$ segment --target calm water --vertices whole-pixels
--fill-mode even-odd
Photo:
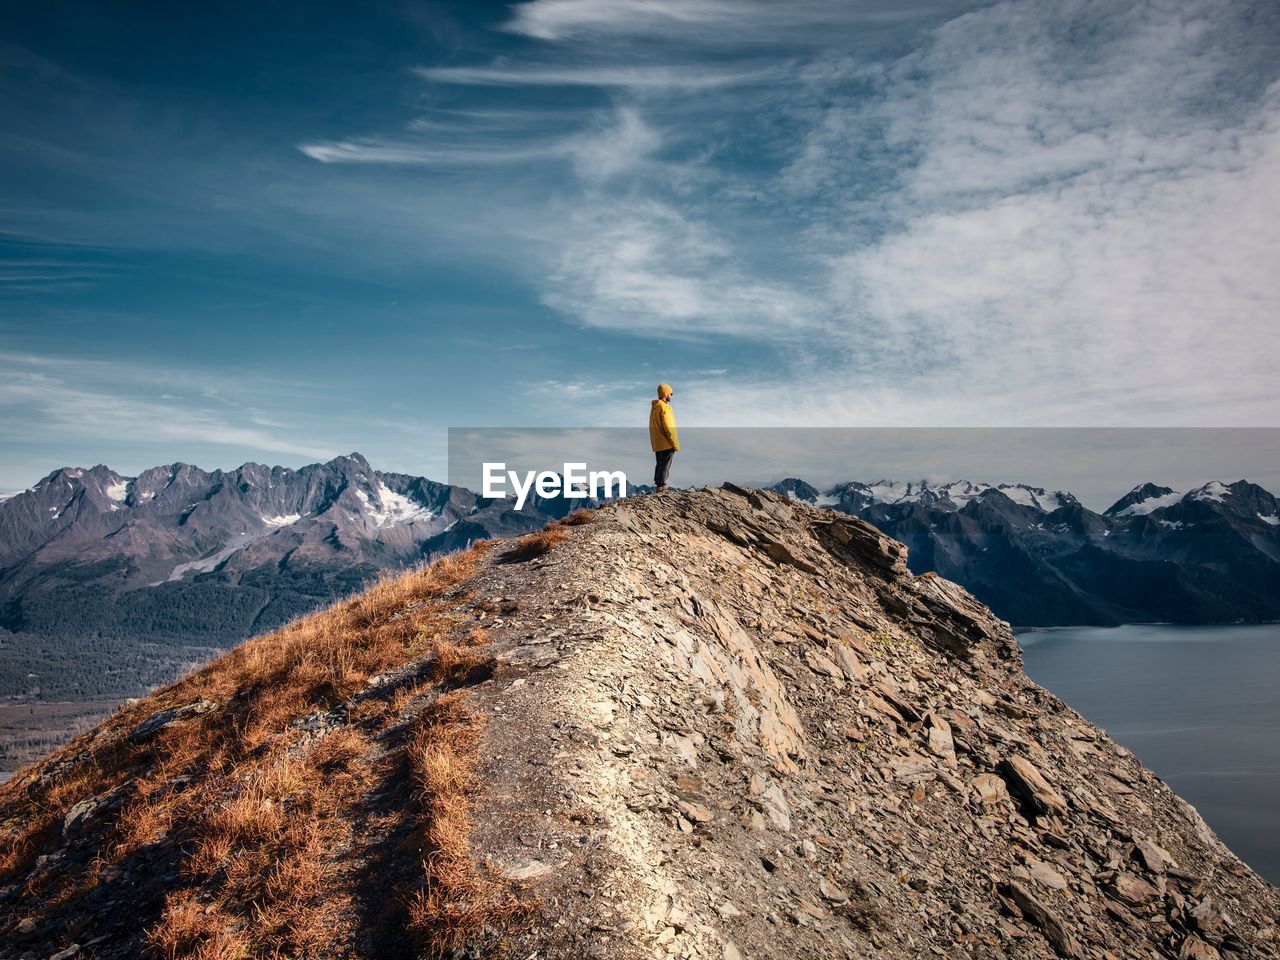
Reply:
[[[1280,879],[1280,625],[1192,627],[1165,625],[1132,625],[1113,628],[1054,628],[1019,635],[1028,674],[1132,751],[1198,810],[1233,851],[1274,884]]]

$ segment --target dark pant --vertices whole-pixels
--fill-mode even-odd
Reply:
[[[667,484],[668,477],[675,452],[674,448],[655,452],[656,462],[654,480],[656,486],[663,486]]]

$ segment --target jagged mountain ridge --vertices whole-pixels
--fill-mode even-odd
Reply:
[[[0,501],[0,694],[80,700],[137,693],[233,643],[355,590],[379,573],[452,551],[476,539],[525,532],[582,504],[569,499],[535,500],[522,511],[425,478],[375,471],[359,453],[295,470],[250,463],[231,471],[206,471],[181,462],[126,477],[104,466],[56,470],[29,490]],[[1212,483],[1182,495],[1152,484],[1140,485],[1102,514],[1089,511],[1070,493],[1011,483],[893,481],[841,483],[824,492],[798,479],[774,487],[803,501],[864,517],[910,545],[917,573],[932,568],[963,584],[1017,626],[1107,624],[1138,621],[1219,622],[1280,619],[1280,534],[1274,496],[1253,485]]]
[[[789,479],[771,488],[792,498],[861,517],[910,546],[915,572],[933,570],[964,585],[1006,619],[1021,627],[1138,622],[1218,623],[1280,620],[1280,510],[1273,494],[1244,480],[1229,484],[1214,481],[1182,494],[1150,483],[1140,484],[1101,514],[1090,510],[1071,494],[1018,484],[897,482],[843,483],[823,492],[802,480]]]
[[[231,471],[206,471],[182,462],[150,469],[128,478],[106,467],[57,469],[28,490],[0,502],[0,630],[5,654],[0,664],[0,695],[11,696],[37,691],[47,698],[77,699],[132,696],[248,636],[354,592],[384,570],[400,568],[465,547],[471,540],[528,532],[582,504],[582,500],[534,498],[524,512],[512,510],[510,501],[486,501],[466,489],[408,475],[375,471],[359,453],[295,469],[248,463]]]
[[[104,960],[137,956],[150,945],[169,957],[269,953],[359,957],[460,956],[782,958],[1227,957],[1275,957],[1280,894],[1229,853],[1196,813],[1122,748],[1026,677],[1009,627],[952,582],[909,572],[906,549],[863,521],[768,493],[731,487],[643,497],[598,510],[590,522],[553,531],[537,550],[501,543],[437,586],[384,588],[141,701],[0,790],[0,821],[17,853],[0,878],[0,931],[16,955],[45,956],[77,946]],[[353,656],[378,635],[404,645],[397,659],[350,663],[340,675],[331,656],[307,660],[313,637],[347,635]],[[414,745],[444,743],[451,729],[459,778],[440,768],[420,782]],[[433,618],[466,649],[414,646]],[[466,790],[463,822],[447,783]],[[281,701],[280,689],[306,691],[297,701]]]
[[[184,463],[152,468],[131,479],[105,467],[60,469],[6,502],[0,517],[0,564],[6,572],[72,558],[84,561],[127,559],[126,584],[134,586],[173,576],[175,563],[206,559],[230,546],[246,555],[235,566],[255,566],[253,544],[269,536],[277,543],[274,553],[301,549],[304,555],[322,556],[344,551],[410,558],[451,545],[440,537],[457,522],[478,512],[482,502],[471,492],[423,478],[375,471],[359,453],[295,470],[248,463],[232,471],[206,471]]]
[[[958,510],[971,501],[982,498],[990,491],[997,491],[1015,503],[1046,513],[1079,503],[1075,496],[1065,491],[1051,491],[1021,483],[1005,483],[995,484],[963,480],[932,484],[928,480],[908,481],[882,479],[871,483],[852,481],[837,484],[822,494],[810,485],[804,484],[814,497],[795,495],[802,499],[854,513],[872,504],[890,505],[914,503],[933,506],[943,510]],[[787,493],[785,486],[776,485],[772,489]],[[793,481],[782,481],[786,485]]]

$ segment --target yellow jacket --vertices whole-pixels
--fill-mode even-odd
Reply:
[[[676,451],[680,449],[674,413],[670,404],[662,400],[653,400],[649,421],[649,429],[652,449],[656,452],[670,449]]]

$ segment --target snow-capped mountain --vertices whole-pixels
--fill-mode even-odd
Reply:
[[[1170,488],[1147,482],[1136,486],[1128,493],[1105,511],[1106,516],[1124,516],[1145,515],[1163,507],[1173,505],[1185,495]]]
[[[340,551],[387,555],[418,552],[414,548],[475,509],[475,498],[447,486],[405,476],[377,473],[358,454],[296,470],[249,463],[231,472],[203,470],[183,463],[149,469],[136,477],[125,477],[106,467],[60,469],[4,503],[0,513],[0,583],[21,575],[24,570],[60,561],[129,561],[123,572],[126,583],[137,584],[163,574],[165,580],[174,565],[207,559],[219,552],[251,556],[303,549],[306,555]]]
[[[248,569],[288,556],[287,563],[331,558],[382,565],[416,560],[444,552],[474,536],[518,532],[574,506],[564,501],[540,502],[538,513],[521,517],[501,501],[489,502],[464,489],[413,476],[375,471],[359,453],[295,470],[249,463],[231,471],[208,471],[183,463],[151,468],[136,477],[123,476],[104,466],[62,469],[49,474],[30,489],[8,498],[0,509],[0,585],[26,580],[33,571],[61,562],[112,564],[127,587],[171,579],[178,566],[192,572]],[[465,529],[456,537],[449,534],[465,521]]]
[[[1002,484],[979,483],[963,480],[934,484],[925,480],[907,481],[881,479],[872,483],[850,482],[838,484],[825,493],[809,496],[783,485],[792,483],[801,484],[811,492],[815,489],[801,481],[784,481],[773,488],[790,496],[823,506],[849,506],[860,509],[871,504],[894,505],[912,503],[926,504],[942,510],[955,511],[995,490],[1015,503],[1047,513],[1079,502],[1072,494],[1061,491],[1051,491],[1023,484]]]
[[[0,696],[32,689],[126,694],[218,649],[355,591],[384,569],[401,567],[450,551],[476,539],[525,533],[584,504],[578,500],[538,500],[521,512],[510,509],[511,501],[485,501],[470,491],[423,478],[374,470],[362,456],[354,454],[295,470],[249,463],[230,471],[208,471],[183,463],[154,467],[132,478],[105,467],[57,469],[28,489],[0,501]]]
[[[794,477],[774,486],[778,493],[864,518],[910,547],[909,562],[915,572],[933,570],[966,586],[1005,618],[1019,625],[1103,624],[1140,621],[1219,622],[1280,619],[1280,514],[1275,496],[1253,483],[1213,481],[1183,494],[1153,483],[1140,484],[1101,514],[1090,511],[1073,494],[1019,484],[960,481],[938,484],[916,481],[845,482],[824,491]]]

